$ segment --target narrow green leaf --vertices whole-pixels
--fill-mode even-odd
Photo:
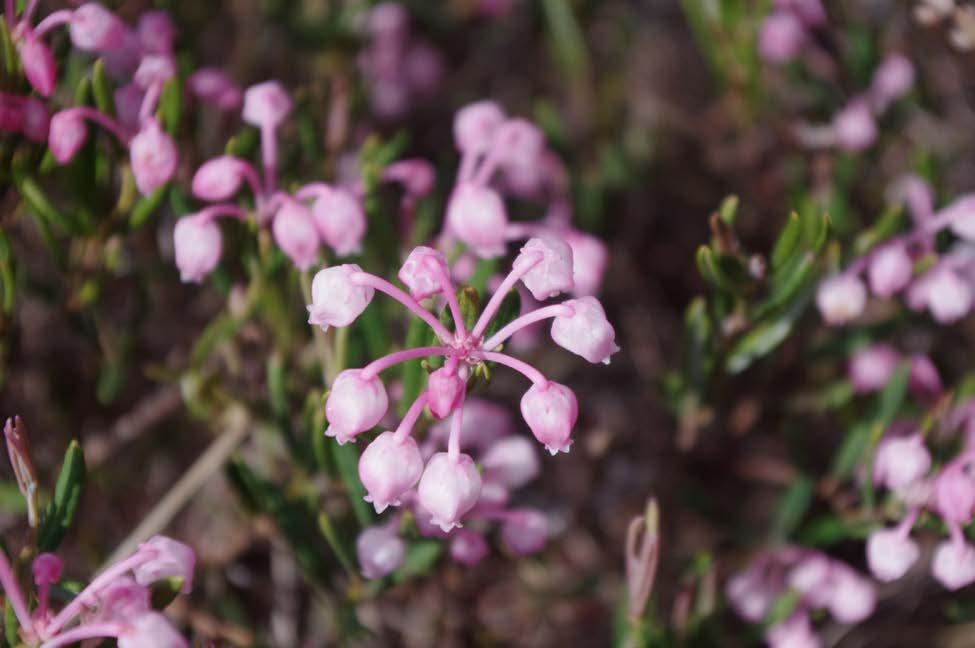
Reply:
[[[791,331],[794,323],[794,318],[786,316],[760,325],[740,338],[735,345],[726,362],[727,372],[734,374],[744,371],[756,360],[768,354],[786,339]]]
[[[4,608],[4,636],[7,645],[13,647],[22,645],[19,635],[19,623],[10,601],[10,597],[6,597]]]
[[[0,52],[2,52],[4,63],[4,69],[7,77],[13,78],[18,71],[19,61],[6,19],[0,27]]]
[[[504,298],[497,312],[485,330],[483,339],[487,339],[518,316],[521,308],[521,301],[520,296],[517,290],[512,290]]]
[[[775,541],[782,542],[787,541],[798,527],[812,502],[814,487],[812,480],[804,476],[800,476],[792,483],[781,497],[772,520],[770,535]]]
[[[348,443],[341,445],[332,441],[328,446],[331,452],[350,501],[354,514],[360,526],[364,528],[371,525],[374,520],[374,513],[372,507],[364,500],[365,492],[358,475],[359,450],[354,444]]]
[[[798,245],[802,229],[799,215],[795,212],[791,212],[789,216],[786,224],[779,236],[773,248],[771,256],[771,262],[773,271],[783,266],[791,257]]]
[[[47,222],[54,225],[64,233],[81,234],[82,232],[76,223],[54,205],[48,198],[46,194],[33,177],[29,175],[22,175],[17,183],[18,190],[30,210],[36,215],[42,218]]]
[[[566,79],[572,82],[578,82],[588,77],[589,71],[588,51],[583,34],[573,10],[573,3],[567,0],[543,0],[542,4],[547,28],[556,54],[556,58]]]
[[[326,541],[332,549],[340,563],[350,576],[356,576],[358,573],[355,564],[351,558],[352,552],[334,526],[328,515],[323,511],[318,518],[318,525],[319,529]]]
[[[115,110],[112,83],[108,78],[105,69],[105,65],[103,59],[98,59],[92,67],[92,88],[95,104],[99,111],[111,117],[115,117]]]
[[[163,123],[165,129],[170,135],[175,137],[178,133],[182,112],[182,90],[181,83],[178,77],[173,77],[166,82],[160,95],[159,104],[159,110]]]
[[[42,517],[38,535],[38,549],[43,552],[56,550],[73,522],[79,503],[86,475],[83,452],[79,443],[74,439],[67,448],[52,499]]]
[[[420,393],[425,383],[425,376],[420,359],[407,361],[401,366],[403,390],[403,396],[398,406],[399,414],[403,415]],[[420,347],[426,345],[428,325],[419,318],[412,318],[407,332],[406,343],[406,348]]]
[[[144,225],[160,206],[164,200],[170,185],[168,183],[157,189],[149,196],[143,196],[138,199],[131,211],[129,217],[129,227],[133,230],[137,229]]]

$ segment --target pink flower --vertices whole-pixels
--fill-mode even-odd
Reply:
[[[312,206],[312,218],[323,241],[333,249],[338,256],[347,256],[360,253],[367,226],[366,216],[359,200],[345,189],[333,189],[319,195]]]
[[[119,648],[188,648],[188,643],[176,630],[163,614],[156,612],[147,612],[130,623],[123,632],[119,634],[117,644]]]
[[[533,264],[521,279],[536,300],[543,300],[571,290],[574,286],[573,279],[572,247],[560,239],[552,237],[539,237],[529,239],[512,265],[516,270],[522,265]]]
[[[883,111],[893,101],[908,93],[913,85],[915,75],[913,66],[907,58],[901,55],[895,54],[886,57],[874,74],[870,89],[870,96],[876,110]]]
[[[871,571],[878,580],[888,582],[901,578],[919,558],[920,551],[916,543],[907,536],[896,529],[878,529],[869,535],[866,548],[868,565]]]
[[[946,268],[937,268],[927,274],[924,278],[927,290],[927,306],[934,318],[941,323],[953,323],[966,316],[971,309],[973,299],[971,287],[954,272]]]
[[[97,52],[112,50],[120,47],[124,44],[127,27],[112,12],[96,2],[89,2],[83,4],[72,12],[70,22],[70,35],[72,42],[78,49]]]
[[[943,208],[939,214],[949,220],[949,227],[954,234],[967,241],[975,241],[975,195],[965,195],[956,199]]]
[[[431,515],[431,522],[446,532],[460,525],[460,520],[477,502],[481,487],[481,477],[471,457],[466,454],[460,454],[454,457],[445,452],[434,454],[428,462],[419,483],[418,494],[420,502]]]
[[[975,481],[966,469],[967,462],[962,458],[943,467],[935,479],[932,500],[934,507],[947,522],[959,524],[968,524],[975,512]]]
[[[46,104],[37,98],[32,97],[25,97],[22,106],[23,116],[22,129],[24,136],[36,142],[46,142],[48,138],[50,121],[50,116]]]
[[[728,581],[726,588],[726,594],[731,605],[742,618],[752,622],[759,622],[765,616],[776,596],[775,592],[753,567],[745,571],[737,573]]]
[[[199,282],[214,270],[220,259],[222,251],[222,238],[218,225],[211,220],[196,215],[192,215],[180,219],[176,224],[173,235],[175,260],[183,282]]]
[[[244,170],[247,164],[240,159],[227,155],[222,155],[206,161],[197,170],[192,180],[192,192],[195,197],[208,201],[218,201],[225,200],[236,194],[244,180]]]
[[[512,165],[516,168],[523,168],[529,166],[540,168],[542,155],[545,149],[545,137],[541,130],[529,121],[519,118],[513,118],[505,121],[498,127],[492,144],[502,166]]]
[[[146,55],[142,57],[133,78],[136,84],[145,89],[155,86],[160,86],[166,83],[170,79],[176,76],[175,60],[169,55]]]
[[[918,398],[934,397],[942,393],[943,386],[937,369],[929,357],[922,354],[914,354],[910,358],[909,390]]]
[[[863,312],[866,304],[867,294],[865,286],[857,277],[850,275],[837,275],[822,282],[818,289],[816,299],[818,307],[825,321],[831,325],[838,325],[847,323],[860,316]]]
[[[145,96],[144,90],[137,84],[133,82],[119,87],[114,91],[113,96],[115,106],[115,110],[119,123],[129,130],[137,130],[139,125],[141,105]]]
[[[175,143],[169,135],[163,131],[155,119],[149,119],[138,134],[133,138],[129,144],[132,169],[138,189],[144,195],[150,194],[167,183],[175,173],[178,161],[178,152]]]
[[[142,12],[139,18],[136,30],[143,49],[146,53],[153,54],[171,55],[173,51],[173,43],[176,33],[176,28],[167,12],[159,10]]]
[[[953,591],[971,584],[975,581],[975,547],[965,542],[959,543],[951,541],[944,541],[937,546],[932,562],[932,574],[943,586]]]
[[[919,432],[906,437],[886,438],[881,441],[877,448],[874,463],[874,481],[885,485],[889,489],[898,490],[906,487],[926,476],[931,464],[931,457],[925,445],[924,440]]]
[[[427,388],[428,400],[427,404],[431,414],[436,418],[443,419],[461,404],[466,387],[466,383],[458,374],[455,368],[442,367],[429,374]]]
[[[862,394],[870,393],[880,390],[890,380],[900,361],[900,356],[894,348],[887,344],[878,343],[871,345],[856,352],[849,362],[848,374],[855,392]]]
[[[504,113],[496,102],[485,100],[470,104],[460,109],[455,115],[453,127],[455,143],[459,151],[466,153],[480,153],[486,151],[490,146],[496,132],[505,119]]]
[[[571,314],[559,315],[553,319],[551,330],[552,339],[560,346],[584,358],[592,363],[609,364],[611,356],[620,350],[615,341],[615,331],[607,319],[600,303],[594,297],[584,297],[567,301],[561,305],[571,310]]]
[[[868,275],[870,287],[873,293],[881,297],[889,297],[901,290],[910,282],[913,272],[913,262],[904,245],[896,244],[885,246],[879,250],[871,257],[868,268]]]
[[[876,603],[876,595],[872,583],[844,565],[835,562],[830,571],[831,593],[827,607],[834,619],[842,623],[853,624],[860,623],[872,614]]]
[[[500,196],[493,189],[468,183],[463,183],[456,187],[448,203],[446,218],[449,230],[481,257],[500,257],[505,251],[505,232],[507,225],[507,214]]]
[[[48,146],[54,158],[62,165],[70,162],[84,144],[88,134],[86,125],[82,117],[75,110],[69,109],[54,114],[50,121],[48,137]]]
[[[813,631],[807,614],[797,611],[792,614],[789,618],[774,625],[766,633],[765,638],[770,648],[818,648],[822,645],[820,639]]]
[[[360,533],[356,543],[357,557],[364,577],[371,579],[382,578],[396,570],[402,564],[406,550],[406,545],[394,532],[385,527],[369,527]]]
[[[300,271],[306,271],[317,261],[320,244],[318,230],[312,217],[311,210],[295,200],[287,199],[277,211],[272,224],[272,232],[276,243]]]
[[[836,144],[840,149],[850,152],[859,152],[871,146],[877,138],[877,126],[868,102],[860,98],[856,98],[836,114],[833,119],[832,126]]]
[[[359,460],[359,477],[368,494],[364,499],[373,504],[377,513],[381,513],[389,506],[399,506],[400,497],[416,484],[422,475],[424,467],[420,451],[415,440],[407,434],[399,438],[392,432],[386,431],[381,434],[367,446]]]
[[[414,299],[423,299],[438,294],[442,291],[442,278],[450,276],[446,256],[441,252],[428,247],[418,246],[411,251],[398,273],[398,277],[407,287]]]
[[[182,580],[181,592],[186,593],[192,590],[193,576],[196,559],[194,551],[187,545],[165,536],[157,535],[142,543],[137,553],[147,556],[147,560],[132,569],[136,583],[146,586],[164,579],[177,578]]]
[[[544,515],[540,512],[528,509],[522,509],[509,512],[501,529],[501,536],[506,546],[516,555],[523,556],[535,554],[543,548],[548,536],[548,523]]]
[[[200,99],[215,105],[222,110],[235,110],[241,105],[243,97],[242,91],[224,72],[217,68],[208,67],[199,69],[187,78],[187,86],[194,95]]]
[[[351,277],[362,270],[357,264],[347,264],[327,268],[319,271],[315,276],[312,283],[312,304],[307,307],[310,314],[309,323],[321,326],[325,330],[329,326],[348,326],[363,312],[373,298],[374,289],[368,286],[362,286],[354,284]]]
[[[759,52],[763,59],[772,63],[783,63],[791,61],[799,55],[806,43],[806,34],[802,23],[791,13],[777,11],[766,17],[760,28],[758,46]]]
[[[288,115],[292,111],[293,104],[291,99],[281,84],[276,81],[268,81],[250,87],[245,91],[242,115],[244,121],[260,128],[276,128]]]
[[[19,44],[19,51],[25,76],[30,84],[42,97],[47,98],[52,95],[56,84],[57,71],[53,55],[50,50],[40,39],[35,37],[32,32],[28,31]]]
[[[150,610],[150,591],[148,587],[139,584],[133,579],[127,576],[121,576],[97,592],[98,608],[93,620],[104,621],[126,621],[138,618]]]
[[[456,529],[451,533],[449,550],[451,559],[468,567],[473,567],[480,563],[489,553],[489,548],[483,536],[479,533],[465,529]]]
[[[609,260],[609,253],[605,244],[599,239],[586,233],[574,230],[569,230],[561,234],[572,249],[573,271],[573,294],[578,297],[593,296],[600,291],[603,279]]]
[[[384,385],[378,376],[363,377],[361,369],[349,369],[341,372],[333,382],[326,404],[326,417],[330,426],[325,432],[327,436],[334,436],[341,445],[360,433],[370,429],[378,424],[388,409],[388,398]]]
[[[509,411],[503,406],[478,398],[466,398],[464,404],[464,411],[460,435],[465,444],[485,452],[490,446],[499,440],[513,433],[514,425]],[[439,440],[446,440],[449,426],[447,423],[439,423],[431,428],[431,435]]]
[[[512,436],[500,439],[489,447],[481,458],[480,462],[483,467],[486,479],[497,480],[509,488],[514,489],[520,488],[537,477],[540,471],[540,464],[534,447],[524,436]]]
[[[560,451],[568,453],[572,441],[570,439],[572,429],[578,417],[578,404],[575,396],[569,387],[553,382],[543,385],[534,384],[522,397],[520,406],[523,417],[536,438],[553,456]]]

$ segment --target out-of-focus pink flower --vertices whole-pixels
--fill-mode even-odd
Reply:
[[[75,110],[69,109],[54,114],[51,118],[49,126],[48,147],[55,159],[61,164],[66,164],[71,161],[84,144],[87,138],[87,127],[82,117]]]
[[[788,618],[769,628],[764,636],[770,648],[819,648],[822,644],[819,638],[812,629],[808,615],[800,611],[796,611]]]
[[[173,236],[175,260],[183,282],[199,282],[214,270],[220,259],[222,252],[222,238],[218,225],[211,220],[197,215],[182,217],[175,225]]]
[[[436,95],[441,86],[445,73],[445,65],[441,52],[427,43],[417,42],[408,49],[403,61],[403,74],[413,94],[421,99],[428,99]]]
[[[448,203],[446,218],[449,230],[481,257],[500,257],[505,251],[505,232],[507,225],[507,214],[501,197],[493,189],[468,183],[462,183],[456,187]]]
[[[144,90],[137,84],[133,82],[121,86],[114,91],[113,96],[116,115],[120,124],[130,131],[138,130],[141,106],[145,95]]]
[[[897,490],[906,487],[924,477],[927,473],[931,466],[931,457],[925,445],[922,434],[916,433],[906,437],[884,438],[877,447],[874,463],[874,480],[893,490]]]
[[[827,606],[833,618],[842,623],[853,624],[860,623],[872,614],[876,604],[876,593],[872,583],[844,565],[834,563],[831,572],[832,589],[830,599]]]
[[[483,467],[486,479],[499,481],[510,489],[520,488],[537,477],[540,471],[539,460],[534,447],[524,436],[511,436],[500,439],[491,445],[481,457],[480,462]]]
[[[50,115],[47,107],[45,103],[39,99],[31,96],[32,97],[25,97],[22,106],[23,114],[22,131],[25,137],[36,142],[47,142],[50,123]]]
[[[910,282],[912,276],[914,264],[904,245],[896,244],[887,246],[879,250],[871,257],[868,267],[868,275],[870,287],[873,293],[881,297],[889,297],[901,290]]]
[[[495,134],[505,119],[504,113],[497,103],[489,100],[483,100],[465,106],[455,113],[453,126],[455,145],[462,153],[477,153],[486,151],[490,146]]]
[[[45,552],[38,555],[33,561],[31,566],[34,582],[39,587],[56,583],[60,581],[63,568],[63,561],[54,553]]]
[[[867,560],[871,571],[878,580],[885,582],[893,581],[902,577],[918,559],[920,555],[919,547],[912,539],[896,529],[879,529],[871,533],[867,541]]]
[[[864,348],[856,352],[849,362],[848,375],[855,392],[862,394],[875,392],[883,388],[891,378],[900,361],[900,356],[894,348],[888,344],[878,343]]]
[[[943,392],[943,385],[936,367],[928,356],[921,354],[915,354],[910,357],[909,390],[918,398],[928,398],[937,396]]]
[[[142,13],[139,18],[136,29],[143,51],[150,54],[173,55],[173,44],[176,34],[176,28],[170,16],[167,12],[159,10],[150,10]]]
[[[523,266],[532,266],[521,279],[535,298],[541,301],[557,295],[562,292],[567,292],[573,289],[573,264],[571,247],[561,239],[546,236],[529,239],[512,265],[516,270]]]
[[[758,50],[763,59],[772,63],[786,63],[796,58],[805,46],[807,39],[805,29],[797,17],[788,12],[776,11],[765,18],[760,28],[758,39]]]
[[[368,494],[365,499],[373,504],[377,513],[381,513],[389,506],[399,506],[400,497],[415,485],[422,475],[424,466],[420,451],[415,440],[409,434],[399,438],[392,432],[386,431],[381,434],[367,446],[360,459],[358,468],[360,479]]]
[[[306,271],[317,261],[320,245],[319,232],[313,219],[311,210],[295,200],[287,199],[276,212],[272,225],[272,232],[276,243],[300,271]]]
[[[874,117],[868,102],[862,98],[852,100],[834,116],[832,126],[836,145],[842,150],[850,152],[859,152],[869,147],[875,142],[878,132]]]
[[[166,184],[174,176],[178,162],[178,152],[175,142],[160,126],[155,119],[149,119],[138,134],[133,137],[129,144],[131,164],[137,187],[142,194],[147,195]]]
[[[117,648],[188,648],[188,643],[177,631],[163,614],[156,612],[147,612],[126,625],[124,630],[118,635]]]
[[[965,542],[957,543],[949,540],[943,542],[937,547],[932,562],[932,574],[943,586],[952,591],[962,588],[975,582],[975,547]]]
[[[363,270],[357,264],[345,264],[320,270],[315,276],[312,283],[312,304],[307,307],[310,314],[309,323],[321,326],[325,330],[329,326],[348,326],[364,311],[374,297],[374,288],[357,285],[352,282],[351,276]]]
[[[583,297],[565,302],[562,305],[571,310],[571,314],[559,315],[553,319],[551,330],[552,339],[560,346],[583,357],[590,362],[609,364],[611,356],[620,350],[615,341],[615,331],[607,319],[600,303],[593,297]]]
[[[498,404],[478,398],[466,398],[464,404],[464,414],[462,418],[461,437],[466,445],[477,449],[483,452],[500,439],[507,437],[514,431],[514,426],[510,412],[504,407]],[[431,435],[437,439],[445,441],[448,433],[449,426],[447,422],[438,424],[431,428]]]
[[[47,98],[52,95],[56,84],[56,67],[53,55],[48,47],[40,39],[35,37],[31,32],[27,32],[19,44],[19,51],[23,67],[24,74],[30,84],[42,97]]]
[[[483,536],[479,533],[465,529],[456,529],[451,533],[449,550],[451,559],[468,567],[473,567],[480,563],[489,553],[489,548]]]
[[[165,536],[158,535],[151,538],[139,546],[138,553],[148,557],[145,561],[133,568],[133,574],[137,583],[146,586],[161,580],[171,578],[178,578],[182,580],[181,592],[186,593],[191,592],[196,559],[195,552],[187,545]]]
[[[950,268],[936,266],[913,284],[908,293],[908,302],[911,307],[917,309],[927,308],[938,322],[945,324],[954,323],[967,315],[971,309],[973,300],[972,290],[968,283],[963,280]]]
[[[729,580],[726,587],[726,594],[731,605],[740,616],[748,621],[755,622],[761,621],[766,614],[775,598],[776,593],[760,576],[756,568],[749,569],[735,574]]]
[[[388,398],[384,385],[378,376],[363,377],[361,369],[349,369],[341,372],[332,383],[325,411],[329,424],[326,435],[335,437],[338,442],[342,444],[352,439],[357,435],[377,425],[388,409]]]
[[[866,304],[867,294],[866,288],[856,276],[848,275],[837,275],[822,282],[818,289],[816,299],[818,308],[825,321],[831,325],[838,325],[847,323],[860,316],[863,312]]]
[[[548,523],[544,515],[540,512],[528,509],[520,509],[508,513],[501,529],[501,536],[506,546],[517,555],[523,556],[535,554],[543,548],[548,537]]]
[[[609,262],[609,253],[605,244],[598,238],[576,230],[567,230],[562,235],[572,249],[574,287],[572,293],[578,297],[594,296],[600,291],[604,275]]]
[[[825,10],[820,0],[773,0],[773,6],[776,10],[787,11],[792,13],[798,17],[803,23],[811,27],[821,25],[826,23],[827,18]]]
[[[23,125],[24,115],[24,111],[23,107],[24,97],[10,93],[0,92],[0,132],[15,134],[20,133]]]
[[[366,578],[373,579],[382,578],[396,570],[402,564],[406,550],[406,545],[393,531],[385,527],[369,527],[360,533],[356,541],[357,557],[363,574]]]
[[[242,118],[248,123],[260,128],[276,128],[288,115],[292,110],[293,102],[283,86],[278,81],[267,81],[250,87],[245,91]]]
[[[967,461],[963,458],[956,460],[942,468],[935,480],[932,498],[932,503],[941,516],[947,522],[959,524],[967,524],[972,518],[975,513],[975,479],[966,471]]]
[[[574,393],[566,386],[552,381],[545,385],[533,385],[522,397],[520,406],[523,417],[536,438],[553,455],[559,452],[568,452],[572,442],[570,438],[572,429],[578,417],[578,405]]]
[[[239,108],[243,99],[243,93],[239,86],[226,74],[220,69],[212,67],[207,67],[196,70],[187,80],[187,87],[198,98],[214,105],[221,110],[230,111]]]
[[[120,48],[124,43],[127,28],[115,14],[96,2],[88,2],[80,6],[71,13],[69,32],[72,42],[78,49],[97,52],[109,51]]]
[[[892,102],[908,93],[913,85],[915,76],[913,64],[903,55],[895,54],[887,57],[875,71],[870,88],[870,98],[875,110],[881,113]]]
[[[150,611],[150,591],[148,587],[139,584],[133,579],[127,576],[122,576],[113,581],[97,593],[98,601],[97,612],[92,620],[103,621],[117,621],[126,622],[137,618]]]
[[[319,195],[312,205],[312,217],[322,239],[339,256],[347,256],[360,252],[367,227],[367,220],[360,201],[349,191],[339,188],[330,190]]]
[[[965,195],[956,199],[940,210],[939,214],[950,221],[950,228],[954,234],[968,241],[975,241],[975,195]]]
[[[193,177],[191,186],[193,195],[202,200],[215,202],[228,199],[236,194],[244,180],[244,167],[246,163],[239,159],[228,155],[222,155],[206,161],[198,168]]]
[[[464,453],[453,457],[446,453],[442,452],[436,454],[429,460],[419,483],[418,496],[423,506],[431,515],[431,522],[437,525],[446,533],[460,524],[460,520],[477,502],[481,487],[481,478],[473,459]]]
[[[170,55],[155,54],[143,56],[133,77],[135,82],[144,89],[164,84],[170,79],[176,76],[175,60]]]

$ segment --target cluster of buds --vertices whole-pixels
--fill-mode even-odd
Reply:
[[[975,238],[975,197],[968,195],[958,198],[935,213],[930,190],[921,180],[913,177],[899,183],[898,190],[907,203],[913,218],[913,228],[908,232],[888,240],[854,261],[843,271],[825,280],[817,291],[817,304],[825,321],[833,326],[845,324],[861,316],[867,304],[868,290],[860,275],[866,273],[870,291],[878,297],[887,298],[903,292],[909,307],[916,311],[928,310],[939,323],[953,323],[968,315],[975,299],[971,277],[975,254],[970,244]],[[935,249],[935,239],[939,232],[949,228],[962,242],[939,256]]]
[[[904,357],[893,346],[883,343],[875,343],[859,350],[851,357],[848,367],[848,377],[855,393],[860,394],[868,394],[880,391],[888,384],[899,365],[906,361],[909,365],[909,390],[915,398],[925,401],[935,400],[943,394],[944,390],[938,370],[927,355],[916,353]]]
[[[433,329],[441,345],[407,349],[384,356],[362,368],[343,371],[333,382],[326,406],[327,434],[343,444],[380,423],[388,408],[388,396],[379,374],[393,365],[418,358],[443,356],[445,365],[429,374],[427,386],[411,406],[395,431],[384,431],[362,452],[359,475],[377,512],[399,504],[415,486],[419,504],[428,512],[429,521],[447,531],[459,525],[461,518],[479,502],[483,480],[472,457],[460,451],[468,378],[484,363],[498,363],[520,372],[533,383],[521,400],[521,413],[535,436],[552,454],[568,451],[578,411],[576,397],[568,387],[549,380],[536,368],[496,349],[524,326],[552,318],[551,335],[556,344],[595,363],[606,362],[617,349],[614,331],[597,299],[585,297],[543,307],[519,317],[488,337],[484,335],[509,292],[520,280],[537,299],[546,299],[572,289],[572,248],[556,238],[532,238],[513,261],[513,269],[500,284],[469,331],[464,320],[445,255],[433,249],[419,246],[410,253],[398,274],[409,293],[355,265],[339,265],[318,272],[313,281],[309,323],[323,327],[349,325],[365,310],[377,290],[396,299]],[[447,449],[426,459],[410,433],[424,408],[436,419],[451,418]],[[437,296],[445,299],[455,326],[452,332],[418,301]]]
[[[472,397],[466,401],[460,433],[482,472],[480,476],[480,490],[475,503],[465,517],[465,526],[447,530],[432,521],[432,516],[421,501],[422,493],[410,491],[399,496],[401,510],[385,523],[363,530],[357,541],[357,554],[363,575],[368,578],[383,578],[401,565],[407,549],[401,534],[404,512],[410,510],[418,533],[425,537],[446,539],[449,544],[449,554],[452,560],[466,566],[475,566],[487,556],[490,550],[485,536],[492,522],[499,525],[501,542],[512,555],[522,556],[534,554],[543,548],[549,533],[549,525],[543,513],[529,508],[510,506],[511,494],[537,477],[540,471],[538,456],[532,443],[522,436],[513,434],[514,424],[507,410],[502,406]],[[429,460],[449,445],[451,424],[439,422],[419,447],[421,461]],[[361,477],[378,492],[382,490],[385,479],[367,471],[381,467],[381,461],[366,460],[364,453],[362,466],[367,472]],[[380,437],[367,448],[366,453],[382,451],[388,444],[377,443]]]
[[[787,546],[763,552],[744,570],[735,574],[728,582],[726,592],[731,605],[740,616],[751,622],[759,623],[771,613],[777,598],[792,591],[798,596],[791,616],[769,627],[764,638],[772,648],[816,648],[820,642],[811,625],[810,612],[823,608],[837,622],[847,624],[859,623],[871,615],[875,607],[876,597],[873,583],[842,562],[834,560],[820,552],[800,547]]]
[[[129,557],[105,569],[65,606],[56,613],[50,606],[50,589],[61,581],[63,561],[54,553],[42,553],[33,560],[32,573],[35,586],[36,606],[31,610],[28,597],[18,582],[13,568],[4,553],[0,551],[0,581],[20,628],[20,637],[27,645],[54,648],[96,638],[115,638],[120,648],[181,648],[189,645],[166,617],[151,607],[151,589],[154,583],[171,579],[179,579],[183,594],[191,591],[195,557],[193,550],[184,544],[164,536],[155,536],[143,544]]]
[[[444,63],[441,53],[428,43],[411,35],[407,10],[401,4],[393,2],[383,2],[372,8],[367,16],[368,46],[361,54],[359,62],[363,73],[369,83],[370,102],[373,112],[381,119],[395,119],[403,116],[418,102],[427,101],[439,91],[444,74]]]

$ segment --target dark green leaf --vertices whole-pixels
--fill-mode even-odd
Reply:
[[[161,93],[159,103],[159,110],[165,130],[173,137],[177,135],[182,114],[182,89],[179,77],[175,77],[168,80],[165,84]]]
[[[92,67],[92,90],[94,97],[95,105],[99,111],[113,118],[115,114],[112,84],[106,75],[104,61],[99,58]]]
[[[780,234],[773,248],[771,256],[771,262],[773,271],[778,268],[782,267],[791,257],[798,245],[802,229],[799,216],[795,211],[789,214],[787,223]]]
[[[770,533],[771,537],[777,541],[782,542],[786,541],[798,527],[811,504],[814,491],[814,486],[812,480],[803,476],[796,478],[781,497],[772,521]]]
[[[79,503],[86,475],[83,452],[78,442],[74,440],[68,445],[52,499],[42,517],[38,534],[38,549],[43,552],[49,552],[57,550],[65,534],[73,522]]]
[[[734,346],[726,361],[726,368],[729,373],[735,374],[744,371],[756,360],[768,354],[786,339],[791,331],[794,324],[794,317],[785,316],[775,320],[761,324],[740,338]]]
[[[356,567],[351,557],[352,551],[345,541],[337,531],[331,520],[326,513],[322,512],[318,518],[318,525],[319,529],[339,561],[350,575],[357,575]]]
[[[340,446],[337,442],[331,442],[327,444],[333,457],[357,521],[364,528],[371,525],[374,520],[373,508],[364,500],[365,492],[358,475],[359,451],[355,444],[349,443]]]
[[[420,359],[407,361],[401,366],[403,390],[403,396],[399,404],[399,414],[403,415],[420,393],[425,384],[425,376]],[[412,318],[407,333],[405,348],[420,347],[426,345],[428,334],[428,325],[419,318]]]
[[[164,610],[181,592],[184,583],[184,579],[180,577],[170,577],[154,582],[151,586],[151,605],[154,610]]]
[[[151,195],[140,197],[133,207],[129,217],[129,225],[130,229],[137,229],[146,223],[161,205],[168,191],[169,183],[155,190]]]
[[[421,540],[411,544],[408,548],[402,566],[393,573],[392,578],[395,583],[401,583],[418,576],[422,576],[428,573],[436,563],[442,552],[442,544],[434,540]]]

